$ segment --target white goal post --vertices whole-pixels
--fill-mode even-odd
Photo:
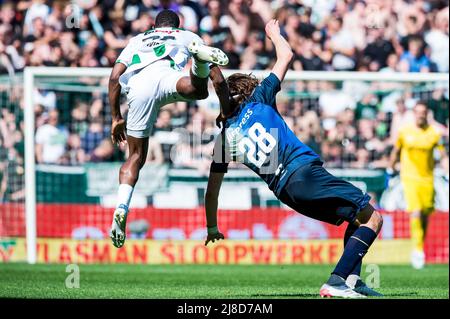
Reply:
[[[35,132],[34,93],[36,80],[40,77],[87,77],[100,78],[109,77],[111,70],[110,68],[77,68],[55,67],[27,67],[24,72],[24,76],[23,80],[24,90],[25,158],[25,182],[26,198],[25,205],[26,227],[27,259],[28,263],[32,264],[36,263],[37,257],[36,201],[36,176],[35,153]],[[448,86],[449,78],[449,74],[445,73],[385,73],[363,72],[327,72],[321,71],[311,72],[289,71],[286,76],[286,80],[291,81],[362,81],[418,83],[423,82],[445,82]],[[259,78],[268,75],[269,71],[224,70],[224,75],[227,76],[235,72],[246,73],[251,73]]]

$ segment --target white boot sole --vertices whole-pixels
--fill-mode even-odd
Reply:
[[[114,213],[112,229],[111,230],[111,238],[114,246],[118,248],[120,248],[124,245],[126,238],[126,216],[124,211],[117,211],[117,209]],[[116,232],[115,236],[113,236],[112,231],[113,230],[117,231]],[[122,229],[122,225],[123,223],[124,227]],[[118,229],[121,232],[117,232]]]
[[[204,62],[208,62],[222,66],[228,65],[229,60],[226,54],[220,49],[200,44],[196,41],[193,41],[188,47],[189,52],[194,55],[194,57]]]

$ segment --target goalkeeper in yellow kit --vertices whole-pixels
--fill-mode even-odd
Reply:
[[[435,164],[434,152],[436,148],[440,152],[441,163],[448,176],[448,157],[445,151],[441,135],[436,128],[428,123],[428,109],[426,103],[422,102],[418,102],[414,108],[414,114],[415,122],[402,127],[399,132],[391,157],[390,166],[389,170],[393,172],[397,161],[400,157],[400,175],[407,207],[405,208],[410,214],[410,219],[411,235],[414,246],[411,256],[411,262],[413,267],[417,269],[423,268],[425,264],[424,244],[429,216],[434,210],[434,178],[433,173]]]

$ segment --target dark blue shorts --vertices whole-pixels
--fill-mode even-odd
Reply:
[[[322,165],[322,161],[314,161],[299,168],[290,176],[286,185],[280,193],[279,198],[281,201],[296,211],[311,218],[335,225],[339,225],[346,221],[352,223],[354,222],[358,213],[369,204],[370,197],[359,189],[348,182],[331,175]]]

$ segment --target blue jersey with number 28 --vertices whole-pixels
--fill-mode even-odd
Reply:
[[[239,107],[232,117],[228,118],[224,124],[224,129],[217,139],[214,151],[214,160],[211,167],[212,172],[226,172],[229,161],[234,161],[242,163],[259,175],[277,196],[285,185],[290,175],[301,166],[316,160],[320,160],[319,156],[306,145],[301,142],[289,128],[277,110],[275,96],[280,90],[280,82],[277,76],[271,73],[255,90],[251,97]]]

